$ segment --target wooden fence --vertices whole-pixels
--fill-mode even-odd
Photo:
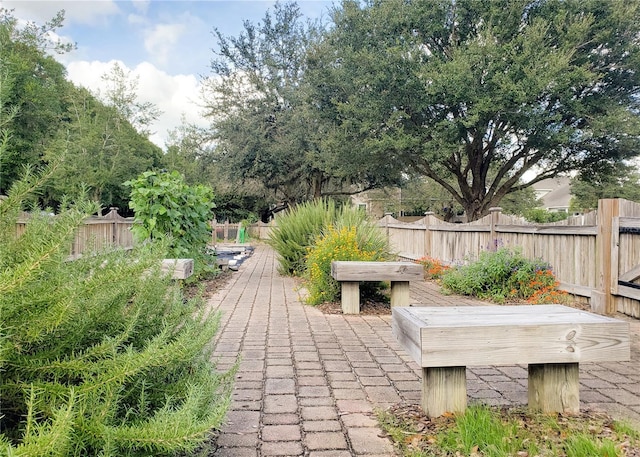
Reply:
[[[125,249],[131,249],[134,243],[133,236],[130,229],[133,224],[133,218],[124,218],[117,213],[117,208],[111,208],[109,212],[104,216],[96,216],[86,219],[78,231],[70,249],[70,259],[75,259],[88,252],[94,252],[101,249],[112,246],[121,247]],[[24,217],[18,220],[17,227],[17,235],[23,233],[28,222],[28,213]]]
[[[393,248],[402,258],[413,259],[429,256],[450,264],[461,263],[476,257],[482,250],[492,250],[498,247],[518,247],[527,258],[544,260],[550,264],[563,289],[574,295],[587,298],[593,311],[603,314],[612,314],[618,311],[640,319],[640,204],[620,199],[600,200],[597,211],[553,224],[529,224],[518,218],[502,214],[499,208],[494,208],[486,218],[466,224],[447,223],[430,214],[415,222],[405,223],[388,216],[379,221]],[[131,249],[134,243],[131,229],[133,218],[122,218],[114,208],[106,216],[88,218],[78,232],[70,250],[71,259],[87,252],[113,245]],[[212,222],[212,243],[237,240],[240,224]],[[260,223],[247,227],[249,236],[266,240],[274,223],[266,224]],[[19,235],[28,221],[24,219],[18,222],[17,230]]]
[[[133,218],[125,218],[119,215],[116,208],[112,208],[105,216],[96,216],[86,219],[78,231],[70,249],[70,259],[75,259],[88,252],[94,252],[107,247],[121,247],[125,249],[131,249],[134,244],[133,235],[131,231],[134,222]],[[210,222],[212,231],[212,245],[222,242],[237,241],[241,224],[227,221],[221,223],[214,220]],[[256,225],[248,228],[259,239],[261,233],[265,239],[270,229],[269,224],[263,224],[262,230]],[[22,234],[30,217],[26,212],[17,222],[17,235]]]
[[[525,257],[532,259],[542,259],[550,264],[563,289],[574,295],[588,298],[593,311],[603,314],[612,314],[618,311],[634,317],[640,317],[640,221],[640,204],[620,199],[599,200],[598,211],[552,224],[529,224],[519,218],[502,214],[499,208],[492,209],[489,215],[477,221],[465,224],[454,224],[445,222],[430,214],[413,223],[403,223],[387,215],[378,222],[387,235],[391,245],[401,257],[412,259],[429,256],[449,264],[462,263],[474,258],[483,250],[493,250],[499,247],[519,247]]]

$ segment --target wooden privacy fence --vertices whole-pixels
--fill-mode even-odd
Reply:
[[[429,256],[450,264],[463,263],[478,256],[482,250],[493,250],[499,247],[519,247],[524,256],[531,259],[542,259],[551,265],[562,289],[572,294],[589,299],[592,310],[602,314],[612,314],[617,311],[640,319],[640,221],[640,204],[621,199],[605,199],[599,201],[598,210],[582,216],[572,217],[565,221],[549,224],[528,224],[523,219],[502,214],[500,208],[493,208],[489,214],[480,220],[465,224],[454,224],[445,222],[428,213],[424,218],[412,223],[403,223],[387,215],[378,222],[386,234],[392,247],[401,257],[412,259]]]
[[[70,248],[70,259],[75,259],[86,253],[98,251],[107,247],[121,247],[125,249],[130,249],[135,245],[131,228],[134,223],[134,218],[125,218],[119,215],[116,208],[112,208],[106,215],[87,218],[78,230]],[[219,241],[237,241],[241,225],[240,223],[232,223],[228,221],[220,223],[213,219],[210,223],[212,231],[212,244],[215,245]],[[248,227],[249,231],[258,238],[266,238],[271,226],[265,223]],[[22,235],[29,220],[29,214],[25,213],[23,217],[17,221],[17,234]]]
[[[86,253],[96,251],[108,247],[121,247],[125,249],[131,249],[134,243],[133,236],[130,229],[133,224],[133,218],[124,218],[117,213],[117,208],[111,208],[109,212],[104,216],[96,216],[86,219],[76,234],[75,238],[70,249],[70,259],[74,259]],[[23,233],[28,222],[28,214],[17,222],[17,234],[19,235]]]

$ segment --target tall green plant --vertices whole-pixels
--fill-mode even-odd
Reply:
[[[166,256],[167,244],[161,241],[144,244],[127,253],[120,250],[99,253],[68,263],[69,247],[80,224],[96,207],[86,202],[68,205],[55,217],[33,214],[23,234],[16,236],[16,223],[23,200],[41,184],[41,176],[32,174],[13,185],[7,199],[0,202],[0,390],[0,454],[27,456],[135,456],[164,455],[193,450],[222,422],[229,402],[233,373],[217,374],[210,360],[212,349],[211,342],[218,328],[219,317],[206,315],[202,300],[194,299],[185,302],[180,289],[159,272],[159,260]]]
[[[135,212],[135,223],[132,230],[138,240],[156,240],[169,239],[170,256],[177,258],[191,257],[196,260],[196,272],[202,271],[206,262],[205,255],[205,248],[211,237],[210,221],[212,216],[211,209],[215,206],[213,202],[213,192],[210,187],[202,185],[188,186],[177,171],[171,173],[148,171],[124,184],[132,188],[130,206]]]
[[[268,243],[278,253],[279,270],[280,274],[299,276],[304,272],[307,249],[326,226],[335,221],[338,213],[334,200],[322,199],[301,203],[276,218],[277,226],[272,229]]]

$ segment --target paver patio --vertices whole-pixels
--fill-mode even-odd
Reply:
[[[221,370],[230,367],[240,354],[241,360],[227,421],[218,438],[216,456],[284,456],[337,457],[358,455],[373,456],[395,455],[390,441],[383,437],[372,412],[399,402],[420,402],[420,369],[403,350],[391,333],[391,315],[325,315],[315,308],[301,304],[295,279],[278,275],[275,254],[269,247],[258,245],[251,259],[246,260],[229,282],[208,301],[212,309],[223,311],[215,353]],[[580,365],[580,396],[582,409],[598,409],[640,425],[640,321],[631,318],[632,352],[631,361]],[[467,389],[469,398],[496,405],[522,405],[527,403],[527,371],[525,366],[487,367],[467,368]],[[426,282],[411,283],[411,301],[427,306],[478,305],[484,303],[471,299],[441,295],[433,284]]]

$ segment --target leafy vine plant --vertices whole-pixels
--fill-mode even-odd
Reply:
[[[186,184],[183,177],[177,171],[167,172],[146,171],[136,178],[125,183],[131,190],[129,206],[135,211],[135,223],[132,229],[137,241],[169,239],[169,255],[176,258],[193,257],[196,262],[196,272],[202,265],[206,246],[211,237],[211,229],[209,223],[212,218],[212,209],[215,208],[213,191],[211,187],[200,184],[190,186]]]

